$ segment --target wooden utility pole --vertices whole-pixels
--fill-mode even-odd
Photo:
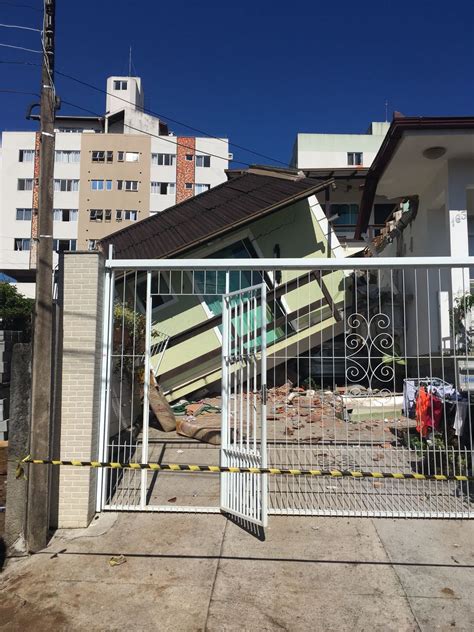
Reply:
[[[44,49],[41,80],[40,147],[40,159],[36,282],[35,313],[33,339],[31,424],[30,453],[38,458],[50,458],[51,440],[51,432],[53,309],[52,299],[53,227],[54,161],[55,140],[54,133],[54,122],[56,101],[53,81],[55,32],[55,0],[45,0],[45,9],[43,31]],[[30,467],[28,486],[27,531],[26,537],[28,549],[33,552],[45,547],[48,541],[49,521],[49,495],[50,490],[49,467]]]

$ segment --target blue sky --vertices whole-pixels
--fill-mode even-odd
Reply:
[[[181,2],[106,0],[57,0],[57,69],[104,88],[107,75],[127,73],[129,44],[133,46],[133,64],[144,82],[146,106],[154,110],[285,162],[289,160],[296,132],[364,132],[371,120],[385,120],[385,100],[389,100],[389,115],[396,109],[407,115],[474,115],[474,2],[466,0],[398,1],[369,0],[332,2],[302,1],[295,3],[260,0]],[[0,90],[39,91],[39,67],[0,65]],[[0,93],[0,129],[30,129],[23,115],[33,96]],[[57,76],[57,93],[65,100],[101,113],[104,109],[104,95]],[[42,14],[19,5],[41,8],[40,0],[0,1],[0,22],[39,27]],[[0,42],[38,48],[37,34],[0,28]],[[40,55],[0,47],[0,60],[41,62]],[[245,162],[263,162],[260,158],[233,148],[234,155]],[[174,123],[170,126],[177,133],[193,133]],[[62,113],[72,112],[71,106],[63,106]]]

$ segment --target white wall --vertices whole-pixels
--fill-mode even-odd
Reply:
[[[4,132],[2,136],[2,157],[0,175],[0,269],[29,269],[30,255],[28,251],[14,251],[14,238],[31,238],[31,221],[16,221],[16,208],[32,208],[32,191],[17,191],[18,178],[34,178],[34,162],[19,162],[19,149],[35,149],[35,132]],[[81,134],[56,133],[56,149],[80,150],[81,142]],[[63,239],[77,239],[77,222],[54,222],[53,237]],[[79,194],[74,192],[66,193],[55,193],[54,200],[54,208],[79,209]],[[55,163],[55,178],[74,179],[79,179],[80,173],[80,167],[79,163]],[[55,254],[53,262],[56,266],[58,258]]]
[[[348,167],[347,152],[363,152],[363,167],[369,167],[382,143],[390,123],[372,123],[372,133],[362,134],[316,134],[302,133],[298,134],[295,144],[293,160],[297,162],[294,166],[300,169],[323,168],[339,168]]]

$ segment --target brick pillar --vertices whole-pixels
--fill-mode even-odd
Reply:
[[[195,171],[195,137],[178,137],[177,142],[176,184],[176,204],[188,198],[193,197],[194,193]],[[186,188],[187,182],[193,185],[191,189]],[[189,155],[193,156],[191,161],[185,157]]]
[[[62,273],[61,287],[63,320],[62,324],[63,336],[61,393],[60,459],[95,460],[98,454],[100,402],[104,270],[104,260],[100,253],[77,252],[64,254],[61,267]],[[97,470],[87,468],[61,467],[59,481],[58,526],[62,528],[77,528],[86,527],[93,517],[95,509]]]

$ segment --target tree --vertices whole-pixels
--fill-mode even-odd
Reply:
[[[8,330],[23,331],[25,340],[29,340],[31,336],[32,320],[34,301],[27,298],[18,292],[16,286],[6,282],[0,282],[0,330]]]

